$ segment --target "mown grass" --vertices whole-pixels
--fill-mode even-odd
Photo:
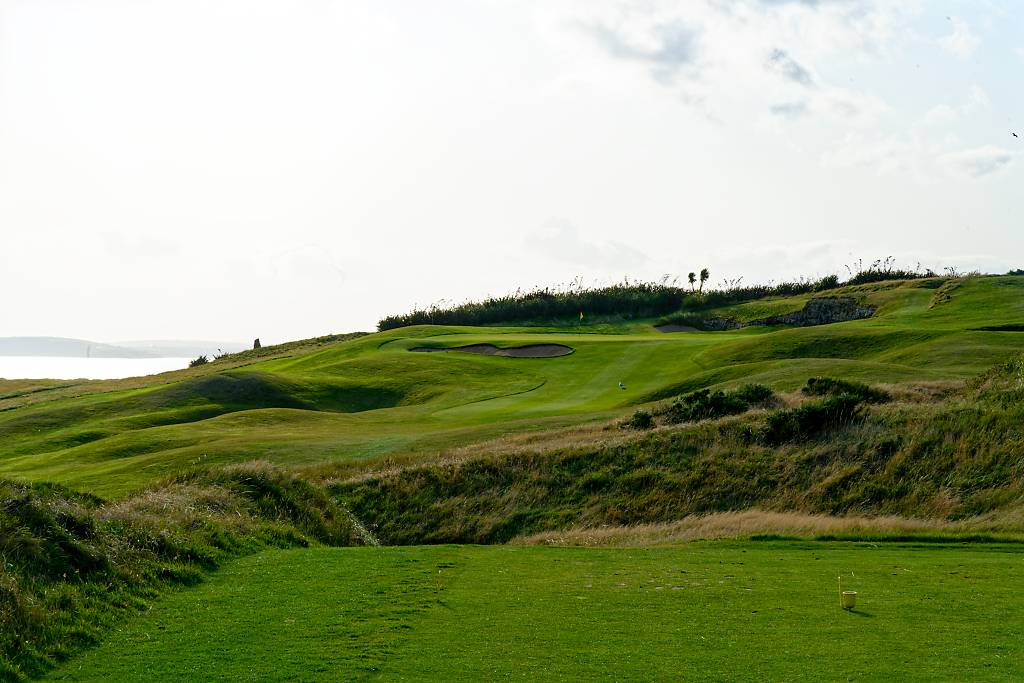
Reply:
[[[1018,633],[1024,624],[1024,604],[1017,595],[1024,572],[1021,546],[760,542],[720,543],[651,549],[604,549],[524,547],[437,547],[271,551],[236,561],[200,586],[167,599],[52,676],[54,680],[496,680],[1019,680],[1024,674]],[[843,589],[858,591],[857,610],[843,611],[838,606],[837,577],[843,575]]]
[[[132,612],[148,608],[156,598],[174,588],[193,585],[230,558],[273,547],[303,547],[318,543],[347,545],[357,541],[348,516],[319,490],[296,478],[258,463],[217,470],[191,471],[115,504],[47,484],[27,485],[0,481],[0,679],[16,681],[26,677],[37,677],[85,647],[98,643],[104,632]]]

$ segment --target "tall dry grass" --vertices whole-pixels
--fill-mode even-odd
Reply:
[[[511,543],[521,545],[641,547],[673,544],[701,540],[728,539],[747,539],[760,536],[780,536],[810,539],[825,537],[856,538],[880,538],[947,537],[951,539],[966,536],[991,535],[993,539],[1024,540],[1024,506],[1012,512],[1006,511],[997,519],[992,515],[959,521],[882,516],[836,516],[787,512],[777,512],[755,509],[688,516],[676,521],[652,524],[604,526],[593,528],[577,528],[546,532],[518,537]]]

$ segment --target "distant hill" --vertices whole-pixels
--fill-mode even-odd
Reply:
[[[79,339],[55,337],[0,337],[0,356],[15,356],[123,358],[195,357],[201,355],[212,357],[221,353],[234,353],[246,350],[250,347],[244,343],[192,340],[146,340],[105,343]]]
[[[2,337],[0,341],[0,356],[20,356],[120,358],[142,358],[159,357],[161,354],[138,348],[132,348],[77,339],[54,337]]]

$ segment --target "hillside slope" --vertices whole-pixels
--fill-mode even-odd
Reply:
[[[878,309],[872,318],[816,327],[759,327],[717,332],[663,334],[641,320],[584,333],[580,328],[454,327],[420,326],[294,348],[275,357],[230,357],[199,370],[132,382],[94,383],[74,396],[69,389],[49,389],[7,399],[0,414],[0,475],[61,482],[93,492],[117,496],[185,466],[262,458],[287,466],[349,461],[393,454],[429,454],[503,435],[612,419],[629,413],[635,406],[701,388],[760,382],[780,391],[794,391],[811,376],[821,375],[888,383],[961,382],[1024,349],[1024,333],[991,330],[1024,322],[1024,277],[986,277],[957,280],[929,279],[841,288],[834,293],[854,297]],[[571,354],[552,358],[518,358],[460,352],[409,353],[419,347],[449,348],[485,344],[503,348],[541,344],[570,346]]]

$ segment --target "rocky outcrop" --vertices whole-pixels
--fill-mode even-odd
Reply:
[[[875,307],[860,303],[852,297],[822,297],[809,299],[801,310],[776,316],[771,316],[747,322],[741,322],[727,318],[712,318],[701,321],[704,329],[715,331],[735,329],[752,326],[784,325],[798,327],[822,325],[868,318],[875,314]]]
[[[776,325],[811,326],[829,324],[867,318],[872,316],[875,311],[874,307],[858,303],[853,297],[823,297],[810,299],[800,311],[777,316],[773,316],[754,321],[748,325]]]

